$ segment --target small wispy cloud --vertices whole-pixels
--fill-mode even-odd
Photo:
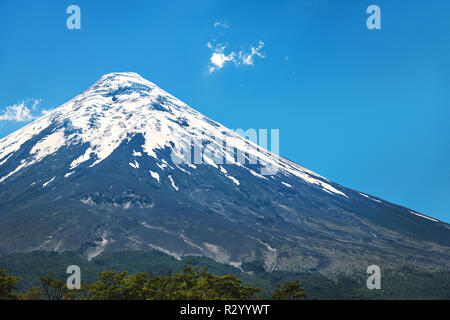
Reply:
[[[217,21],[219,20],[215,21],[214,26],[216,28],[221,28],[228,29],[229,27],[228,23],[221,21]]]
[[[214,48],[213,52],[210,58],[210,62],[208,70],[210,74],[211,73],[224,67],[224,65],[228,62],[234,61],[235,59],[236,53],[232,52],[228,55],[224,53],[226,46],[220,46],[215,48]],[[213,49],[212,44],[208,43],[210,48]]]
[[[262,41],[259,41],[257,46],[253,46],[247,50],[233,51],[227,50],[227,45],[219,45],[213,46],[209,41],[206,46],[212,50],[208,67],[208,71],[210,74],[218,70],[223,68],[228,62],[233,63],[237,66],[241,65],[245,65],[252,66],[255,64],[255,58],[266,58],[262,51],[264,44]]]
[[[216,40],[215,36],[210,41],[206,43],[206,47],[210,49],[211,53],[207,69],[209,74],[221,69],[228,64],[233,64],[236,66],[242,65],[253,66],[256,58],[264,58],[266,57],[263,52],[264,42],[258,41],[256,45],[249,48],[241,48],[238,50],[231,50],[228,43],[224,44]],[[229,25],[226,23],[221,21],[217,21],[213,24],[215,28],[223,28],[228,29]]]
[[[261,53],[262,47],[263,49],[264,43],[261,41],[259,41],[257,46],[255,47],[251,47],[250,53],[244,54],[243,52],[239,52],[239,56],[240,60],[243,64],[250,65],[254,65],[254,58],[256,57],[265,58],[265,56]]]
[[[24,122],[33,120],[44,114],[47,110],[38,111],[38,107],[41,103],[41,99],[28,99],[19,103],[6,107],[4,111],[0,115],[0,121],[5,121]]]

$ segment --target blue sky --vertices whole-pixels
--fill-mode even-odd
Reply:
[[[0,120],[0,138],[25,125],[28,119],[47,109],[55,108],[81,92],[106,73],[120,71],[135,71],[208,116],[230,128],[280,128],[280,154],[342,185],[376,196],[448,222],[450,218],[450,128],[450,1],[355,0],[277,1],[55,1],[0,0]],[[81,7],[81,30],[68,30],[66,9],[71,3]],[[381,30],[368,30],[366,9],[371,3],[381,7]]]

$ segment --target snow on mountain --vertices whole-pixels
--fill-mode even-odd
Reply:
[[[112,73],[104,76],[84,92],[76,97],[20,130],[0,140],[0,166],[4,162],[28,140],[41,132],[52,124],[60,124],[55,130],[36,144],[28,158],[23,160],[15,169],[0,178],[0,183],[18,173],[21,169],[31,166],[64,147],[85,143],[89,144],[85,151],[70,163],[66,174],[70,174],[82,163],[89,162],[92,168],[110,156],[123,141],[139,133],[145,137],[145,143],[141,146],[143,153],[150,157],[156,157],[155,150],[169,147],[176,157],[184,158],[180,152],[192,139],[194,144],[199,145],[209,144],[220,153],[215,157],[225,158],[226,162],[246,168],[229,152],[235,148],[241,154],[247,153],[266,165],[281,171],[287,175],[294,175],[330,194],[347,197],[345,193],[332,186],[326,179],[296,164],[289,162],[243,138],[233,131],[209,119],[147,80],[134,73]],[[226,136],[227,151],[223,149],[213,137]],[[219,168],[215,162],[204,154],[203,163]],[[248,169],[250,173],[262,179],[267,179],[253,170]],[[130,166],[139,168],[138,162],[134,161]],[[224,174],[237,184],[236,178]]]

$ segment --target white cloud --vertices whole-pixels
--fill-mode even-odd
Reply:
[[[5,111],[0,115],[0,120],[9,121],[24,122],[33,120],[40,116],[43,113],[41,112],[37,114],[34,112],[37,108],[41,101],[40,99],[28,99],[21,102],[21,103],[6,107]]]
[[[256,58],[266,58],[262,51],[264,44],[262,41],[258,41],[257,45],[244,50],[242,46],[238,49],[229,48],[229,45],[217,40],[217,36],[221,38],[225,34],[218,30],[211,38],[211,40],[206,43],[206,47],[210,49],[211,53],[207,69],[210,74],[223,68],[226,64],[231,63],[237,66],[241,65],[254,66]],[[214,28],[221,28],[228,29],[229,25],[222,21],[217,20],[214,24]]]
[[[6,109],[4,113],[0,115],[0,120],[16,121],[20,122],[21,121],[28,121],[34,119],[34,117],[32,116],[30,111],[27,106],[22,103],[20,104],[6,107]]]
[[[259,41],[258,44],[259,45],[255,47],[251,47],[251,49],[250,53],[246,54],[239,52],[240,61],[244,64],[247,65],[254,65],[254,59],[256,56],[261,58],[265,58],[265,56],[261,53],[262,47],[263,49],[264,43],[261,41]]]
[[[219,47],[214,50],[214,51],[211,57],[210,58],[209,73],[211,73],[224,67],[224,66],[227,62],[234,61],[236,53],[235,55],[234,51],[227,55],[223,51],[227,48],[225,47]]]
[[[228,23],[221,21],[217,21],[214,23],[214,27],[217,28],[221,27],[222,28],[228,29],[229,26]]]
[[[233,62],[236,66],[240,65],[244,65],[253,66],[255,62],[254,61],[256,57],[265,58],[265,55],[261,52],[264,45],[263,41],[259,41],[257,47],[251,47],[247,52],[243,51],[236,52],[232,51],[227,54],[225,52],[227,46],[218,45],[215,47],[209,42],[207,43],[207,47],[213,50],[208,68],[210,74],[213,72],[223,68],[227,62]]]

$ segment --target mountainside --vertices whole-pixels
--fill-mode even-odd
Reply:
[[[338,185],[290,161],[261,148],[221,125],[209,119],[135,73],[113,73],[104,76],[86,91],[23,128],[0,140],[0,253],[24,252],[37,250],[76,251],[89,259],[108,251],[135,250],[157,250],[179,257],[185,255],[201,255],[236,266],[249,261],[263,261],[267,270],[285,270],[329,272],[350,265],[366,266],[377,263],[381,266],[409,264],[431,269],[448,267],[450,260],[450,226],[445,223],[408,209]],[[259,159],[257,164],[241,163],[240,158],[248,159],[253,156]],[[206,146],[204,154],[191,146]],[[201,159],[185,164],[179,159]],[[221,143],[222,136],[226,136],[226,149]]]

